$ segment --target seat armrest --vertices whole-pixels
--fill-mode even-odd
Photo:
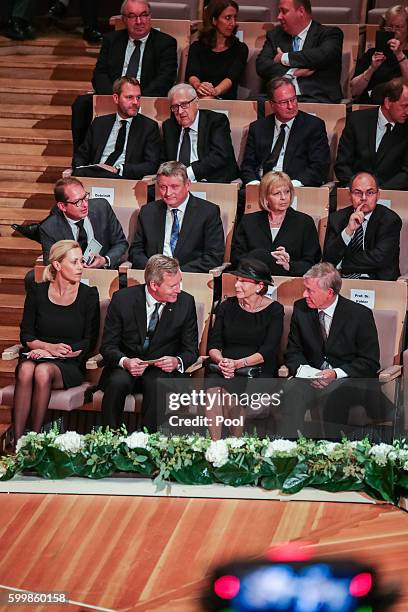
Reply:
[[[402,366],[400,365],[394,365],[380,371],[379,374],[379,382],[381,383],[385,383],[395,379],[396,378],[401,376],[402,370]]]
[[[281,378],[287,378],[289,375],[289,371],[287,366],[283,365],[279,368],[278,372],[278,376]]]
[[[122,262],[119,267],[119,273],[121,273],[126,274],[127,270],[132,268],[132,263],[129,261],[124,261],[126,262]]]
[[[11,360],[15,359],[19,356],[19,352],[23,345],[19,344],[15,344],[15,345],[5,348],[2,353],[2,360]]]
[[[215,277],[219,277],[226,268],[232,264],[229,262],[224,262],[224,263],[210,270],[209,269],[209,273],[213,275]]]
[[[149,185],[153,185],[155,183],[156,179],[156,175],[144,175],[141,180]]]
[[[209,358],[208,356],[199,356],[195,363],[194,363],[187,368],[185,372],[188,374],[191,374],[197,371],[205,366]]]
[[[102,362],[103,358],[101,354],[97,354],[95,355],[90,357],[86,362],[86,369],[89,370],[97,369],[102,366]]]

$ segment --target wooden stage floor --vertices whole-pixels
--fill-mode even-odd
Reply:
[[[222,499],[202,499],[75,495],[31,494],[0,494],[0,585],[39,592],[64,591],[73,604],[65,606],[15,606],[16,610],[103,610],[128,611],[195,612],[199,610],[199,595],[205,584],[205,577],[212,565],[243,556],[259,559],[271,545],[292,540],[306,540],[321,555],[343,555],[379,565],[384,581],[401,580],[404,596],[394,610],[404,612],[408,609],[408,588],[404,583],[408,574],[408,514],[385,504],[372,504]],[[13,609],[5,603],[8,591],[2,588],[0,592],[0,611]]]

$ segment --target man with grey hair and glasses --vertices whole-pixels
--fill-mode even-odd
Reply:
[[[378,335],[372,311],[367,307],[352,301],[340,295],[342,280],[340,274],[332,264],[323,262],[313,266],[304,276],[304,297],[294,303],[285,358],[285,362],[291,375],[295,378],[288,387],[285,401],[286,405],[282,428],[296,437],[297,430],[305,432],[304,415],[306,410],[315,405],[318,400],[323,401],[325,421],[346,424],[349,410],[351,404],[361,404],[367,390],[366,383],[351,381],[346,379],[375,379],[380,366],[379,361],[379,346]],[[370,409],[375,410],[371,404]]]
[[[171,88],[168,94],[172,116],[162,124],[163,138],[162,161],[176,160],[182,162],[187,168],[188,177],[190,181],[200,181],[228,183],[237,178],[239,174],[232,143],[230,126],[228,118],[225,114],[209,110],[199,110],[198,97],[195,89],[190,85],[182,83]]]
[[[95,94],[102,95],[111,95],[114,81],[121,76],[128,76],[136,78],[139,82],[144,96],[166,96],[168,91],[175,82],[177,73],[177,40],[171,36],[152,27],[151,18],[151,9],[149,3],[142,0],[125,0],[121,7],[121,14],[126,29],[116,30],[105,35],[95,68],[92,80]],[[72,126],[74,151],[76,151],[83,141],[92,119],[92,94],[85,94],[77,98],[72,107]]]

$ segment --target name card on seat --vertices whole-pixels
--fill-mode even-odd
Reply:
[[[115,191],[113,187],[101,187],[97,186],[99,187],[91,187],[91,198],[103,198],[107,200],[110,204],[112,206],[114,205],[115,193]]]
[[[350,299],[355,302],[363,305],[373,310],[375,306],[375,290],[363,289],[350,289]]]

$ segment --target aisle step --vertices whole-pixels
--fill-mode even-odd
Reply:
[[[34,59],[30,56],[13,57],[12,64],[9,57],[0,55],[0,78],[26,79],[63,80],[68,81],[73,80],[89,82],[92,78],[95,62],[95,58],[91,57],[78,57],[74,58],[64,57],[39,57]]]
[[[70,130],[71,124],[71,106],[53,106],[35,105],[29,106],[22,104],[0,104],[0,127],[9,127],[14,124],[20,128],[57,129],[65,130]]]
[[[2,265],[33,267],[36,259],[42,252],[40,244],[26,238],[10,237],[0,237],[0,261]]]
[[[2,155],[7,154],[13,155],[30,156],[34,155],[41,156],[45,155],[48,156],[72,156],[72,147],[71,132],[68,130],[54,130],[20,127],[0,127],[0,148]]]
[[[43,79],[35,79],[13,80],[6,78],[0,78],[0,99],[3,104],[12,104],[16,101],[30,105],[32,104],[37,105],[41,104],[48,105],[70,105],[78,95],[93,90],[90,81],[55,81]]]
[[[12,223],[25,225],[40,222],[47,217],[48,212],[43,210],[24,208],[0,207],[0,236],[14,236],[21,237],[21,234],[17,232],[11,226]]]
[[[74,56],[95,58],[99,55],[100,46],[96,45],[91,45],[79,37],[75,38],[68,37],[64,32],[59,36],[41,36],[31,41],[20,42],[11,40],[3,36],[0,36],[0,56],[15,55],[27,55],[56,56],[63,56],[70,57]]]
[[[25,297],[24,295],[12,294],[0,294],[0,325],[4,324],[8,326],[19,326],[22,316],[23,308]]]
[[[23,295],[25,294],[24,279],[26,275],[32,268],[28,266],[8,266],[0,265],[0,293],[18,294]]]
[[[19,326],[10,326],[0,325],[0,351],[1,353],[4,349],[16,344],[20,342],[20,330]]]
[[[4,361],[0,360],[0,387],[6,386],[10,384],[13,384],[15,379],[14,374],[16,364],[15,361]]]
[[[54,183],[43,183],[0,180],[0,207],[8,207],[49,210],[55,204],[53,193]]]
[[[71,157],[31,155],[24,156],[20,155],[6,155],[0,154],[0,180],[23,181],[44,182],[54,182],[60,178],[63,171],[71,166]]]

